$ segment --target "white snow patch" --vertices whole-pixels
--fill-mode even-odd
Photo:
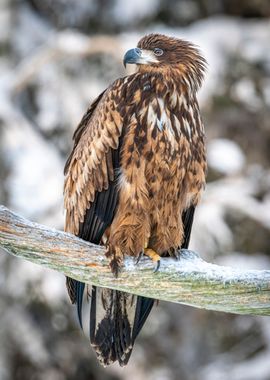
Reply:
[[[113,10],[113,15],[117,22],[123,24],[127,24],[135,21],[143,17],[153,14],[153,10],[156,9],[158,4],[161,0],[138,0],[129,2],[125,0],[116,0]]]
[[[31,219],[46,213],[51,210],[57,213],[62,212],[62,208],[63,168],[63,163],[54,147],[46,143],[36,132],[23,122],[23,118],[21,118],[21,123],[10,124],[8,128],[5,129],[4,134],[5,144],[4,142],[6,156],[12,168],[11,174],[7,181],[10,189],[11,202],[10,207],[16,211]]]
[[[269,354],[269,349],[252,358],[250,358],[239,363],[235,363],[235,358],[233,354],[227,356],[229,357],[220,355],[220,361],[218,359],[209,365],[204,368],[200,371],[200,378],[203,380],[255,380],[253,379],[268,380],[269,378],[270,369]]]
[[[46,272],[43,277],[41,288],[42,292],[46,299],[49,304],[58,303],[59,303],[59,300],[64,298],[67,296],[65,284],[65,279],[64,275],[55,271],[51,270],[46,270]]]
[[[211,259],[220,253],[224,254],[232,250],[233,244],[233,235],[231,230],[225,219],[225,214],[233,211],[238,212],[255,221],[265,228],[270,229],[270,196],[265,198],[263,201],[256,198],[256,194],[260,186],[259,181],[263,176],[267,184],[270,175],[268,171],[264,171],[263,173],[259,173],[257,168],[258,176],[254,175],[254,170],[246,177],[227,177],[221,180],[207,184],[206,189],[202,197],[202,201],[196,209],[196,214],[192,231],[190,249],[200,252],[201,256]]]
[[[207,201],[220,207],[224,210],[233,209],[237,211],[241,211],[242,214],[247,216],[261,224],[266,228],[270,228],[270,214],[269,203],[260,202],[255,196],[258,186],[257,179],[253,177],[248,177],[246,178],[241,177],[237,178],[228,178],[208,184],[207,187]],[[264,176],[268,176],[266,172]]]
[[[245,156],[239,145],[232,141],[227,139],[215,139],[210,141],[207,148],[207,152],[208,162],[209,166],[221,173],[228,175],[232,175],[238,173],[244,168],[245,164]]]
[[[253,111],[259,110],[262,105],[262,101],[256,93],[253,81],[248,78],[244,78],[236,82],[232,88],[232,94],[233,98],[237,101],[240,101],[246,105],[246,107]]]
[[[200,253],[204,257],[211,258],[221,252],[229,251],[233,245],[233,235],[230,229],[224,219],[224,209],[220,204],[206,200],[196,208],[196,218],[194,218],[194,224],[191,239],[190,248]]]
[[[221,256],[217,258],[217,263],[221,265],[230,266],[237,268],[240,268],[244,270],[265,270],[266,268],[270,268],[270,262],[269,258],[265,255],[261,254],[257,254],[247,255],[243,253],[239,252],[235,252],[229,254],[225,256]]]
[[[11,28],[12,33],[10,38],[13,45],[16,51],[20,53],[22,57],[26,58],[30,54],[37,48],[48,41],[50,37],[54,35],[53,29],[40,17],[38,17],[37,13],[32,11],[28,6],[24,4],[17,10],[16,27]]]
[[[57,34],[57,35],[52,38],[52,45],[54,42],[56,37],[57,47],[62,50],[66,53],[73,55],[84,53],[88,48],[90,42],[88,37],[74,30],[67,30]]]

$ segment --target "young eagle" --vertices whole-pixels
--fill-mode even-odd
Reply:
[[[195,46],[189,42],[159,34],[150,34],[141,39],[136,48],[129,50],[124,57],[124,64],[137,64],[137,73],[116,80],[91,105],[74,133],[74,147],[65,167],[64,201],[66,212],[65,230],[96,244],[106,244],[111,269],[116,276],[126,255],[139,259],[141,252],[152,258],[158,270],[160,256],[175,255],[179,247],[188,248],[194,212],[205,184],[206,165],[204,127],[202,123],[196,94],[203,81],[206,62]],[[105,366],[116,361],[122,366],[128,363],[134,342],[153,306],[153,300],[113,290],[93,287],[90,300],[90,340],[100,362]],[[72,303],[76,303],[81,326],[82,302],[85,285],[67,277],[67,286]]]

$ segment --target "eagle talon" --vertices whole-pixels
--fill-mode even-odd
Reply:
[[[158,272],[160,268],[160,259],[159,259],[156,264],[155,268],[153,272],[154,273]]]
[[[136,264],[137,266],[140,261],[144,253],[145,252],[141,251],[138,256],[135,262],[135,266]]]
[[[177,260],[179,260],[180,262],[181,258],[181,247],[178,247],[177,250]]]
[[[159,269],[160,267],[160,257],[155,251],[150,248],[146,248],[144,252],[144,254],[150,258],[154,263],[156,263],[154,271],[155,274]]]
[[[168,251],[169,255],[177,260],[179,260],[179,255],[178,248],[170,248]]]
[[[178,247],[175,252],[175,256],[177,261],[180,261],[181,257],[181,254],[180,247]]]

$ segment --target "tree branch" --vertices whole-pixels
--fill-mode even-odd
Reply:
[[[112,275],[108,265],[108,261],[104,255],[105,248],[84,241],[70,234],[51,229],[29,221],[21,217],[0,205],[0,247],[11,254],[55,270],[83,282],[124,291],[157,299],[190,305],[195,307],[241,314],[270,315],[270,270],[243,270],[220,266],[205,262],[194,252],[182,249],[179,261],[168,258],[162,258],[159,272],[153,274],[153,265],[148,258],[143,258],[137,266],[132,258],[126,258],[122,272],[117,279]]]

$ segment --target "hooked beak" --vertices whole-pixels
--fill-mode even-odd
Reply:
[[[151,50],[145,50],[138,48],[134,48],[127,51],[123,59],[123,63],[126,68],[126,64],[142,64],[157,63],[159,62]]]

